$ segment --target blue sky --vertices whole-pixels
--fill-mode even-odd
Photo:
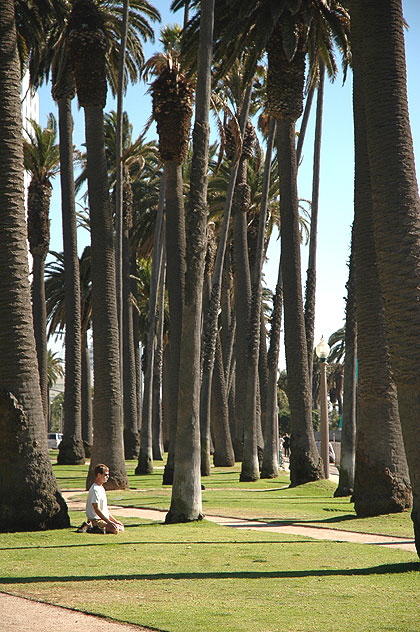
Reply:
[[[321,162],[321,177],[319,211],[317,267],[317,299],[315,333],[315,344],[323,334],[326,338],[343,325],[350,242],[350,233],[353,214],[353,136],[351,71],[343,87],[341,76],[332,84],[326,81]],[[404,16],[409,26],[406,36],[406,47],[409,107],[415,153],[420,152],[420,3],[416,0],[403,0]],[[128,89],[124,106],[134,127],[134,136],[140,134],[150,114],[150,97],[146,94],[147,86],[140,84]],[[299,197],[306,199],[311,199],[312,176],[313,119],[309,124],[303,152],[303,160],[299,170]],[[55,183],[51,207],[51,250],[62,251],[61,219],[58,177]],[[279,250],[279,241],[273,241],[268,252],[269,260],[265,266],[266,284],[274,290],[277,277]],[[40,89],[40,124],[45,126],[48,113],[57,111],[51,98],[49,87]],[[170,0],[158,0],[153,3],[162,14],[163,23],[182,23],[182,16],[175,16],[169,12]],[[73,100],[73,112],[75,123],[75,142],[78,147],[83,143],[84,137],[83,115]],[[158,41],[144,46],[146,59],[158,50]],[[82,228],[78,235],[80,252],[88,242],[88,235]],[[307,249],[302,248],[302,271],[306,271]],[[106,110],[117,109],[109,93]]]

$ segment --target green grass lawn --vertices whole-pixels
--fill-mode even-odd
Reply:
[[[420,592],[420,563],[414,553],[374,546],[313,540],[309,538],[231,529],[206,522],[178,525],[165,525],[132,518],[124,520],[127,526],[124,534],[109,536],[75,533],[74,529],[81,521],[81,512],[71,512],[72,529],[35,533],[0,534],[0,590],[34,598],[169,632],[318,632],[419,632],[418,600]],[[215,468],[210,479],[204,479],[203,504],[205,513],[319,524],[363,531],[411,535],[409,514],[364,520],[356,519],[349,499],[332,499],[334,485],[329,482],[315,483],[288,490],[286,476],[253,484],[239,483],[237,467],[229,471]],[[135,462],[128,462],[130,490],[109,492],[110,503],[168,509],[171,488],[161,486],[162,469],[147,477],[134,477]],[[84,488],[87,466],[53,466],[62,489]]]

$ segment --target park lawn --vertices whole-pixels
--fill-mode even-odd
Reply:
[[[337,485],[331,481],[320,481],[292,488],[289,487],[290,480],[287,472],[282,471],[277,479],[261,479],[253,483],[239,482],[240,463],[232,468],[212,468],[211,476],[201,479],[205,487],[202,494],[203,510],[204,514],[263,520],[269,522],[277,522],[321,526],[352,531],[390,535],[413,538],[413,527],[409,512],[391,514],[369,518],[357,518],[349,497],[339,498],[332,497]],[[168,510],[171,496],[171,486],[162,486],[163,462],[155,462],[153,475],[137,476],[134,473],[137,461],[127,461],[127,471],[130,485],[130,489],[108,492],[109,502],[116,505],[152,509]],[[60,487],[64,490],[85,488],[88,464],[81,466],[61,466],[54,464],[53,468]]]
[[[126,521],[126,532],[117,536],[74,533],[74,529],[31,533],[0,534],[0,590],[112,618],[169,632],[277,632],[284,630],[290,632],[418,632],[418,597],[420,589],[420,565],[416,554],[376,546],[312,540],[308,538],[250,531],[239,531],[204,521],[178,525],[165,525],[131,518]],[[71,512],[72,523],[77,525],[81,513]]]
[[[292,488],[289,487],[290,480],[287,472],[282,471],[277,479],[261,479],[252,484],[239,482],[240,463],[232,468],[212,468],[211,476],[202,479],[205,487],[202,494],[204,514],[263,520],[277,522],[323,526],[333,529],[390,535],[413,538],[413,528],[409,512],[364,518],[357,518],[349,498],[333,498],[336,485],[333,481],[320,481]],[[168,510],[171,498],[171,487],[162,485],[163,466],[161,462],[155,462],[154,473],[146,476],[136,476],[134,472],[137,461],[127,461],[127,471],[130,483],[130,489],[108,493],[109,500],[112,504],[150,509]],[[61,489],[84,488],[88,466],[62,466],[55,465],[54,470]]]

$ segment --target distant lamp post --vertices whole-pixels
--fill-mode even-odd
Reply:
[[[324,473],[325,478],[329,479],[329,438],[328,415],[327,389],[326,368],[327,360],[330,350],[329,346],[322,337],[315,349],[318,358],[320,362],[320,395],[321,417],[321,456],[323,461]]]

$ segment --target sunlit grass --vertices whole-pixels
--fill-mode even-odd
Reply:
[[[115,619],[170,632],[246,632],[317,632],[385,632],[413,632],[418,630],[418,591],[420,587],[420,566],[414,554],[371,546],[310,540],[302,537],[236,530],[205,522],[177,525],[150,524],[143,520],[129,519],[124,535],[112,536],[78,534],[71,530],[0,535],[1,558],[0,590],[74,608]],[[73,523],[79,517],[72,514]]]
[[[81,512],[71,511],[71,529],[38,533],[0,534],[0,590],[13,593],[168,632],[331,632],[418,632],[418,591],[420,587],[420,565],[414,553],[368,545],[326,541],[275,533],[238,530],[204,521],[177,525],[164,525],[161,518],[158,523],[136,518],[125,518],[126,532],[117,536],[75,533],[75,528],[81,521]],[[205,513],[342,528],[362,531],[413,536],[408,513],[361,520],[356,518],[349,498],[333,499],[334,483],[327,480],[290,489],[288,475],[284,471],[278,479],[239,483],[240,465],[228,469],[213,468],[211,476],[204,479],[203,508]],[[131,488],[108,492],[110,503],[137,507],[169,509],[171,487],[162,485],[162,462],[156,462],[154,475],[134,476],[135,461],[126,463]],[[62,490],[84,489],[88,466],[55,466],[54,471]]]
[[[331,481],[320,481],[292,488],[289,487],[290,481],[288,473],[283,470],[277,479],[261,479],[253,483],[239,482],[240,463],[231,468],[212,468],[210,477],[203,477],[202,481],[205,488],[202,493],[203,510],[205,514],[237,517],[271,521],[282,521],[369,533],[407,537],[413,538],[413,528],[409,512],[359,519],[356,515],[349,497],[335,499],[333,495],[337,485]],[[130,489],[108,492],[108,498],[112,504],[150,509],[168,510],[171,497],[171,487],[162,484],[164,462],[155,460],[153,474],[141,476],[133,474],[138,461],[126,461]],[[61,490],[85,489],[88,464],[81,466],[60,466],[54,463],[53,467]]]

